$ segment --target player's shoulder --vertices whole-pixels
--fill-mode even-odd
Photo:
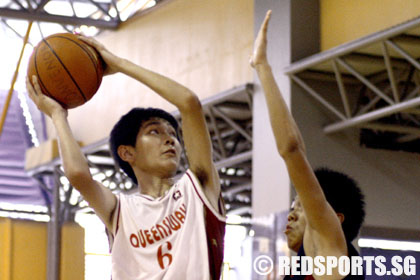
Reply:
[[[198,176],[195,172],[190,169],[188,169],[181,175],[174,185],[176,187],[187,187],[185,186],[196,188],[202,188],[202,184]]]
[[[117,195],[118,203],[122,205],[127,205],[134,204],[139,205],[143,199],[141,194],[137,193],[120,193]]]

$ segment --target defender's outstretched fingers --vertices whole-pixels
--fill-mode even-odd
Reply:
[[[255,68],[258,65],[266,62],[267,60],[266,54],[267,42],[267,33],[269,21],[271,17],[271,10],[269,10],[266,14],[265,18],[258,32],[258,34],[254,43],[254,47],[253,54],[250,60],[250,65]]]
[[[267,40],[267,34],[268,26],[271,16],[271,10],[268,10],[266,14],[265,18],[262,24],[258,34],[257,37],[257,42],[258,40],[262,41],[261,40],[265,43]]]
[[[264,20],[262,29],[264,34],[268,33],[267,32],[269,20],[270,20],[272,11],[270,10],[267,11],[267,12]]]

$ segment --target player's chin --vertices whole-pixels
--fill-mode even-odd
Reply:
[[[166,175],[171,176],[175,175],[178,169],[179,164],[179,160],[177,160],[174,158],[172,159],[168,159],[162,162],[161,167],[161,169]]]
[[[298,237],[292,233],[293,234],[287,234],[286,236],[288,248],[296,252],[298,252],[299,249],[301,244],[301,240],[298,240]]]

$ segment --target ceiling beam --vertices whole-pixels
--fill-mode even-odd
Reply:
[[[420,105],[420,97],[417,97],[410,100],[406,101],[369,112],[369,113],[336,123],[327,126],[323,129],[326,134],[333,133],[350,127],[359,126],[368,122],[382,118],[393,114],[399,112],[409,109],[414,108]]]
[[[310,56],[294,63],[286,67],[283,72],[288,75],[295,74],[307,69],[313,66],[324,62],[334,58],[349,54],[353,52],[358,49],[361,49],[370,45],[377,42],[386,40],[392,37],[400,35],[404,31],[420,26],[420,16],[408,21],[403,23],[396,26],[367,36],[333,48],[322,52],[318,54]]]
[[[120,22],[116,19],[109,21],[87,18],[73,17],[49,14],[44,12],[30,12],[27,10],[17,10],[6,8],[0,8],[0,17],[4,17],[22,20],[47,22],[56,23],[67,25],[71,25],[76,26],[81,25],[94,26],[103,29],[109,29],[113,30],[117,28]]]

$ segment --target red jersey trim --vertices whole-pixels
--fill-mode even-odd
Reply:
[[[117,220],[116,224],[115,237],[118,232],[119,227],[120,215],[121,204],[119,200],[118,201],[118,205]]]
[[[206,205],[205,208],[205,221],[207,241],[208,255],[210,274],[211,279],[215,280],[219,280],[221,275],[224,255],[224,243],[225,229],[226,223],[218,219]]]
[[[195,175],[191,170],[187,170],[186,174],[192,183],[195,191],[200,199],[203,203],[212,213],[219,221],[226,222],[226,218],[224,214],[219,212],[223,212],[221,208],[221,196],[219,199],[219,211],[214,208],[208,200],[204,193],[203,192],[201,185]]]
[[[194,174],[189,170],[186,173],[191,181],[195,191],[202,202],[204,207],[204,213],[207,242],[208,256],[210,275],[211,279],[216,280],[220,279],[221,274],[224,255],[224,242],[225,228],[226,224],[225,217],[221,215],[218,211],[215,211],[209,202],[206,197],[201,191],[201,187],[198,182]],[[218,205],[219,211],[221,211],[222,198],[220,197]],[[199,187],[197,189],[196,182]]]

